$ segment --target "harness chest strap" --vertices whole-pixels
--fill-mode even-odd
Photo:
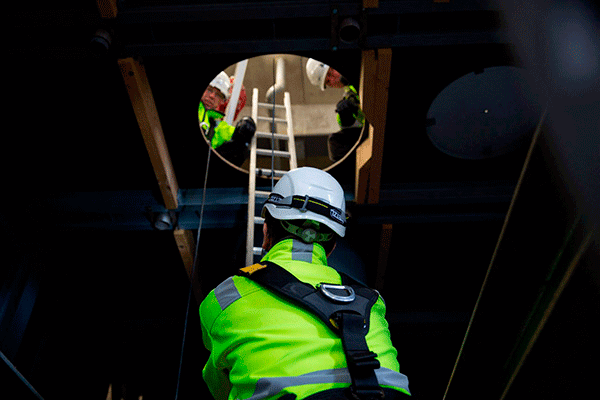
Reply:
[[[272,262],[267,261],[240,269],[238,275],[247,277],[318,316],[329,328],[341,338],[352,382],[351,389],[354,395],[361,399],[381,398],[383,393],[375,374],[375,370],[381,366],[376,358],[377,354],[369,350],[365,337],[369,329],[370,311],[379,296],[377,292],[363,285],[341,272],[343,286],[326,284],[322,284],[316,290],[312,285],[302,282],[289,272]]]

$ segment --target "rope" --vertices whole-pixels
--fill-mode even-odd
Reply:
[[[533,152],[534,146],[540,133],[546,116],[547,108],[542,115],[534,133],[528,153],[514,192],[515,194],[512,199],[503,224],[498,241],[487,270],[473,310],[462,342],[444,394],[442,400],[446,399],[456,372],[457,370],[458,364],[461,359],[467,338],[473,325],[473,321],[477,311],[492,269],[501,243],[508,225],[509,218],[514,207],[516,197],[518,196],[523,179]]]
[[[271,134],[272,132],[271,141],[271,151],[272,149],[271,158],[271,192],[273,191],[274,185],[274,147],[275,145],[274,141],[275,127],[276,97],[276,89],[273,92],[273,97],[272,101],[273,105],[272,113]],[[276,61],[274,58],[273,63],[273,70],[272,68],[273,76],[273,85],[277,84],[276,83],[276,67],[275,65]]]
[[[202,199],[199,220],[198,231],[197,235],[192,267],[188,296],[184,327],[181,351],[175,399],[176,400],[178,399],[180,385],[182,366],[184,351],[187,330],[189,313],[193,288],[193,280],[195,276],[195,273],[198,256],[198,252],[200,241],[201,228],[203,220],[203,215],[207,185],[208,174],[212,149],[211,145],[209,144],[205,176],[204,182]]]

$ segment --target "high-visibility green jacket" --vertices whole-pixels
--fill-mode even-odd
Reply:
[[[299,400],[323,390],[350,386],[351,382],[341,341],[319,318],[274,294],[248,278],[240,276],[233,276],[224,281],[207,296],[200,306],[200,313],[204,344],[210,352],[210,356],[203,370],[203,377],[216,400],[249,399],[255,400],[277,398],[286,393],[294,393]],[[325,251],[320,244],[307,244],[295,239],[286,239],[276,244],[264,257],[262,261],[272,261],[288,271],[302,281],[315,286],[319,283],[341,284],[340,275],[332,268],[328,267]],[[396,349],[392,345],[385,315],[385,304],[380,296],[371,310],[369,331],[366,338],[369,349],[376,353],[381,366],[376,372],[379,384],[409,394],[407,377],[399,372]]]
[[[199,103],[198,114],[199,123],[203,133],[209,140],[213,148],[216,149],[226,142],[230,141],[236,128],[225,121],[223,121],[224,114],[214,110],[207,110],[202,102]]]
[[[354,123],[349,126],[344,126],[340,118],[339,114],[336,116],[338,124],[341,128],[356,127],[362,127],[365,122],[365,115],[360,105],[360,99],[357,91],[354,86],[350,85],[344,87],[345,92],[342,99],[344,100],[346,99],[351,101],[358,107],[358,111],[353,115],[354,119]]]

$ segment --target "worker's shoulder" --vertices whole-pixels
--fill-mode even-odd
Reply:
[[[244,297],[261,291],[265,291],[263,287],[249,278],[244,276],[235,275],[231,278],[235,286],[241,297]]]
[[[249,279],[241,276],[230,276],[222,282],[216,287],[205,297],[200,306],[200,314],[205,318],[215,318],[239,300],[254,293],[265,290]]]
[[[261,286],[257,284],[250,279],[243,276],[234,275],[226,279],[217,286],[207,297],[213,297],[220,303],[223,310],[228,305],[238,299],[262,290]]]

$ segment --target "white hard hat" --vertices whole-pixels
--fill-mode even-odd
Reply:
[[[226,99],[229,99],[230,95],[230,85],[231,87],[230,79],[227,74],[223,71],[222,71],[211,81],[209,85],[214,87],[220,90],[224,95]]]
[[[344,192],[339,182],[328,173],[319,169],[311,167],[302,167],[288,172],[278,181],[262,209],[262,214],[264,218],[266,209],[277,220],[309,220],[324,224],[333,230],[338,235],[344,238],[346,227],[346,209]]]
[[[325,80],[329,67],[328,65],[318,61],[311,58],[306,62],[306,72],[309,80],[312,84],[321,88],[321,90],[325,90]]]

